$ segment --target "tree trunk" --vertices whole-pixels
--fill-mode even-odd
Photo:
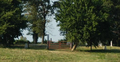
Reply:
[[[41,44],[44,44],[44,35],[42,35],[42,40]]]
[[[71,50],[72,51],[76,50],[77,44],[74,44]]]
[[[44,40],[45,32],[45,23],[46,23],[45,21],[43,31],[42,40],[41,44],[44,44]]]
[[[37,44],[38,36],[37,32],[36,34],[34,30],[33,35],[33,40],[34,44]]]
[[[0,42],[2,42],[2,35],[0,38]]]
[[[92,51],[92,42],[90,42],[90,46],[91,46],[90,50]]]
[[[92,51],[92,44],[90,50]]]
[[[42,44],[44,44],[44,40],[45,32],[45,26],[46,22],[45,18],[46,20],[46,15],[44,13],[44,19],[43,28],[42,39],[41,45]],[[44,11],[45,13],[45,8]]]
[[[73,45],[73,43],[70,43],[70,49],[72,49]]]
[[[6,43],[7,45],[6,34],[3,35],[3,39],[2,43],[5,48],[7,46]]]

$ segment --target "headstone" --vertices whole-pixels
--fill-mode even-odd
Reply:
[[[102,45],[101,41],[99,41],[98,46],[101,47],[102,47]]]
[[[102,47],[102,43],[100,43],[99,46]]]
[[[104,50],[107,50],[106,44]]]
[[[28,46],[28,43],[25,43],[25,47],[27,50]]]
[[[112,41],[110,41],[110,45],[112,48]]]
[[[86,42],[85,44],[87,48],[88,44],[88,43]]]

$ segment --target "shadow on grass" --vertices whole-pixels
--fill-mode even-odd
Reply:
[[[27,48],[29,51],[29,49],[36,50],[47,50],[47,47],[45,44],[41,45],[43,44],[36,45],[38,44],[35,45],[34,43],[32,46],[31,44],[29,48]],[[26,49],[25,46],[24,44],[19,44],[21,45],[14,45],[9,48],[10,49]],[[68,49],[48,49],[50,51],[71,51]]]
[[[120,49],[114,49],[106,50],[101,49],[97,50],[78,50],[82,52],[86,52],[97,53],[120,53]]]
[[[47,49],[47,46],[45,45],[30,45],[29,48],[25,48],[25,45],[23,44],[19,45],[14,45],[8,48],[13,49],[30,49],[39,50],[43,50]]]
[[[77,49],[77,51],[84,52],[97,53],[120,53],[120,49],[110,49],[106,50],[100,49],[93,49],[92,51],[90,50],[84,50],[86,49],[82,50],[83,49]],[[43,44],[44,45],[40,44],[42,45],[38,44],[40,45],[29,45],[31,46],[27,49],[40,50],[47,50],[47,46]],[[25,45],[23,44],[19,44],[21,45],[15,45],[10,47],[10,49],[25,49]],[[55,50],[60,51],[72,51],[69,49],[48,49],[51,51],[57,51]]]

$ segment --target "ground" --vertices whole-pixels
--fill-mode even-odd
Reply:
[[[64,49],[52,50],[48,50],[42,47],[42,48],[30,46],[30,48],[28,49],[23,48],[25,47],[14,46],[16,47],[8,48],[0,48],[0,62],[120,62],[120,47],[111,47],[107,46],[107,50],[103,50],[103,47],[98,47],[97,49],[93,48],[93,51],[88,50],[90,49],[90,48],[82,46],[83,47],[78,47],[76,51],[72,52],[68,49]]]

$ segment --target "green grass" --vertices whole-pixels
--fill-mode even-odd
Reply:
[[[107,47],[107,50],[103,50],[103,47],[100,48],[100,47],[96,49],[94,48],[93,47],[93,51],[89,51],[89,48],[87,47],[79,47],[78,46],[77,51],[71,52],[68,48],[68,50],[61,49],[63,50],[48,50],[38,47],[40,48],[36,47],[33,47],[33,46],[28,49],[24,49],[24,47],[15,46],[17,47],[15,48],[16,47],[12,48],[0,48],[0,62],[120,62],[120,47]]]

